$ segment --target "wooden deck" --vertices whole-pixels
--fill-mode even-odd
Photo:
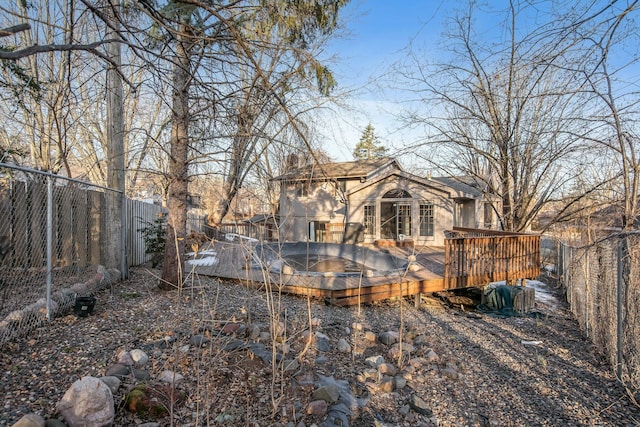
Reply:
[[[407,271],[369,278],[365,274],[345,277],[326,275],[291,275],[269,272],[265,269],[254,268],[249,245],[220,242],[214,242],[215,261],[208,265],[198,265],[194,270],[199,274],[235,279],[270,290],[322,299],[329,303],[344,306],[366,303],[393,298],[413,296],[449,289],[485,285],[492,281],[538,277],[539,271],[539,235],[491,234],[478,235],[477,230],[455,229],[459,236],[446,240],[446,247],[389,247],[385,249],[395,256],[405,259],[415,255],[415,262],[423,267],[416,271]]]

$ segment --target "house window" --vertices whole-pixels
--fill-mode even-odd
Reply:
[[[398,235],[402,234],[406,236],[411,236],[411,205],[407,204],[399,204],[397,212],[397,221]]]
[[[327,236],[327,221],[310,221],[309,224],[309,240],[317,242],[325,242],[329,236]]]
[[[493,206],[489,203],[484,203],[484,228],[489,229],[491,229],[493,225],[493,211],[494,213]]]
[[[302,198],[310,196],[309,195],[309,185],[306,183],[296,183],[295,186],[295,193],[296,197]]]
[[[375,205],[364,205],[364,233],[368,235],[375,235]]]
[[[434,236],[434,211],[432,203],[423,203],[419,205],[420,219],[420,236]]]
[[[382,196],[383,199],[390,199],[407,198],[411,198],[411,194],[405,190],[403,189],[394,189],[389,191]]]

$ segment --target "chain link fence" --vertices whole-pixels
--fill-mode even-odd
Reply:
[[[110,225],[123,221],[121,206],[123,202],[122,193],[105,188],[43,172],[26,169],[11,165],[0,164],[0,345],[16,336],[22,335],[47,320],[74,307],[76,295],[88,294],[121,277],[122,259],[126,270],[126,246],[122,244],[122,233],[111,233]],[[121,252],[114,255],[113,248]]]
[[[640,233],[625,233],[611,236],[587,246],[577,247],[559,243],[554,267],[565,287],[568,302],[581,327],[587,336],[615,368],[618,378],[631,390],[640,392]]]

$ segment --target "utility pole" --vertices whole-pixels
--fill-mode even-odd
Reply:
[[[112,62],[108,66],[106,74],[107,134],[108,145],[107,154],[107,186],[120,192],[109,194],[107,204],[109,214],[107,226],[107,245],[106,256],[108,267],[114,267],[120,270],[122,279],[128,277],[128,266],[126,258],[126,204],[125,181],[123,100],[123,87],[120,73],[121,59],[121,46],[119,42],[111,42],[106,45],[107,54]],[[111,19],[111,26],[106,26],[106,39],[119,39],[120,19],[120,0],[111,0],[107,4],[108,9],[107,14]]]

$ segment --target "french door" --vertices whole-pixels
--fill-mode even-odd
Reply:
[[[411,236],[412,223],[411,212],[411,203],[395,202],[385,202],[380,203],[381,208],[380,219],[380,237],[383,239],[398,239],[400,235]]]

